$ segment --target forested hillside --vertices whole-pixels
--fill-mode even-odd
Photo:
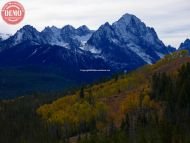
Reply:
[[[87,142],[92,143],[96,142],[100,143],[113,142],[118,143],[135,142],[142,143],[149,142],[168,143],[170,142],[175,143],[190,142],[189,133],[190,112],[189,108],[190,104],[190,92],[189,88],[190,82],[190,59],[186,51],[181,51],[165,57],[154,65],[145,66],[133,72],[126,74],[117,75],[112,79],[102,83],[84,87],[72,94],[54,101],[50,104],[46,104],[37,109],[37,113],[48,127],[53,125],[57,127],[55,135],[59,141],[65,142],[69,141],[74,142]]]
[[[113,78],[68,92],[51,95],[34,94],[30,96],[22,97],[12,100],[0,100],[0,142],[3,143],[60,143],[64,142],[95,143],[167,143],[186,143],[190,142],[190,109],[190,88],[190,58],[185,50],[168,56],[153,65],[147,65],[133,72],[115,75]]]

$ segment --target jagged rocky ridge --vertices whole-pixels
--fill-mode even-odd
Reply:
[[[188,50],[190,53],[190,39],[186,39],[183,43],[182,42],[179,48],[179,50]]]
[[[154,29],[145,25],[140,19],[133,15],[125,14],[119,20],[112,24],[106,23],[104,24],[96,31],[89,30],[87,26],[82,26],[77,29],[70,25],[67,25],[62,28],[58,28],[54,26],[50,27],[46,27],[43,31],[39,32],[34,27],[27,25],[22,28],[9,38],[0,42],[0,67],[3,68],[11,67],[12,68],[17,67],[27,69],[33,69],[45,72],[49,72],[49,71],[63,75],[70,79],[85,81],[90,81],[119,72],[134,70],[135,69],[146,64],[152,64],[154,63],[165,55],[175,51],[171,46],[165,46],[163,42],[158,37]],[[81,69],[88,69],[105,70],[108,72],[99,72],[85,73],[81,72]]]

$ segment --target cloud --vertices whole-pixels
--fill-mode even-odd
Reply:
[[[121,17],[123,14],[128,13],[134,14],[147,24],[149,27],[154,27],[159,36],[164,43],[173,45],[178,46],[182,42],[188,37],[190,37],[190,9],[189,0],[162,0],[158,1],[148,0],[88,0],[39,0],[33,0],[29,2],[28,0],[19,0],[24,6],[26,10],[26,16],[23,22],[16,26],[12,26],[5,24],[0,18],[0,32],[9,33],[13,33],[24,25],[26,24],[30,24],[37,28],[40,32],[45,26],[50,26],[54,25],[58,27],[62,27],[67,24],[70,24],[76,27],[85,24],[92,29],[96,29],[102,24],[108,21],[108,22],[112,23]],[[9,0],[0,0],[0,7],[2,7]]]

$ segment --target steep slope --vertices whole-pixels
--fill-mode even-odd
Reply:
[[[43,40],[43,43],[60,46],[67,48],[71,48],[72,49],[77,48],[81,45],[84,44],[84,41],[87,41],[92,34],[94,32],[90,30],[89,31],[88,27],[84,26],[82,26],[76,29],[72,26],[71,25],[67,25],[60,29],[59,29],[53,26],[54,27],[47,27],[41,32],[41,36]]]
[[[179,50],[188,50],[190,53],[190,39],[186,39],[183,43],[182,42],[179,48]]]
[[[54,27],[46,27],[42,32],[38,32],[34,27],[27,25],[21,29],[14,35],[7,40],[3,41],[0,45],[2,47],[1,50],[16,46],[16,45],[28,42],[31,45],[44,45],[59,46],[68,49],[73,49],[70,51],[85,51],[89,52],[95,58],[93,59],[100,58],[106,62],[109,66],[113,72],[125,71],[129,71],[137,68],[141,66],[146,64],[150,64],[154,63],[165,55],[170,53],[174,51],[174,49],[170,47],[166,47],[163,43],[158,37],[154,29],[146,26],[142,21],[135,16],[129,14],[125,14],[116,22],[111,25],[107,23],[103,25],[95,32],[88,29],[85,25],[80,27],[76,29],[71,25],[67,25],[61,29]]]
[[[91,69],[95,68],[99,69],[100,68],[104,69],[105,68],[110,69],[108,65],[100,58],[95,58],[89,53],[79,50],[76,51],[58,46],[44,45],[32,45],[26,42],[0,52],[0,66],[2,70],[6,71],[6,69],[12,70],[14,72],[8,72],[12,78],[15,70],[19,70],[24,75],[23,78],[30,79],[29,75],[37,75],[43,73],[47,75],[51,74],[59,76],[69,80],[65,80],[65,85],[71,85],[68,81],[70,80],[79,85],[91,82],[102,77],[112,74],[108,72],[104,73],[91,73],[81,72],[80,69]],[[23,83],[21,79],[14,79],[11,79],[18,82],[18,85],[23,84],[27,84],[28,80],[23,80],[27,83]],[[56,90],[56,86],[61,89],[59,82],[57,84],[55,81],[55,85],[49,84],[49,87],[54,86]],[[23,93],[19,93],[17,91],[14,95],[14,92],[10,91],[12,95],[11,96],[18,96]],[[36,91],[36,89],[31,86],[27,90]],[[0,93],[1,97],[5,96],[3,93],[8,91],[8,89],[4,92],[2,88],[2,94]],[[3,78],[1,84],[0,82],[0,86],[3,86]],[[63,91],[67,86],[62,86]],[[7,79],[7,83],[12,81],[9,79]],[[44,85],[38,85],[40,89]],[[21,90],[25,93],[25,87]],[[8,76],[9,75],[5,75],[4,81]],[[55,78],[55,79],[51,78],[52,80],[59,81]],[[29,72],[30,74],[25,74]],[[39,90],[42,92],[44,90]],[[40,83],[40,77],[39,80]]]
[[[125,14],[116,22],[111,25],[107,23],[101,26],[92,36],[88,41],[88,45],[97,49],[101,51],[100,55],[104,57],[108,61],[113,61],[117,64],[123,64],[123,68],[125,67],[130,68],[130,66],[134,68],[144,64],[150,64],[154,63],[165,55],[169,53],[170,53],[170,49],[166,47],[163,43],[158,37],[154,29],[146,26],[142,21],[135,16],[129,14]]]
[[[41,45],[45,44],[61,46],[66,48],[67,47],[73,47],[73,46],[75,43],[79,44],[74,47],[78,47],[83,43],[83,40],[80,41],[80,39],[84,39],[84,37],[86,37],[86,41],[88,40],[88,36],[89,38],[93,32],[94,31],[89,30],[88,27],[84,26],[82,26],[77,29],[69,25],[66,26],[61,29],[58,28],[54,26],[50,27],[46,27],[42,32],[37,31],[35,28],[29,25],[26,25],[15,33],[15,34],[6,40],[1,43],[1,47],[8,48],[15,46],[24,42],[29,41],[34,44],[38,44]]]
[[[174,49],[170,47],[166,47],[158,37],[154,29],[146,26],[140,19],[133,15],[125,14],[116,22],[111,25],[107,23],[101,26],[97,31],[93,31],[84,25],[76,29],[72,25],[67,25],[62,28],[58,28],[54,26],[45,28],[44,30],[40,32],[30,25],[25,26],[19,30],[12,36],[6,40],[0,42],[0,67],[4,69],[9,68],[16,69],[20,68],[40,72],[58,74],[81,83],[87,83],[101,79],[103,77],[108,77],[113,74],[121,72],[128,72],[147,64],[152,64],[154,63],[165,55],[174,51]],[[96,72],[83,72],[85,71],[98,71]]]
[[[1,49],[1,50],[5,50],[7,49],[15,46],[22,43],[23,42],[30,41],[34,43],[35,44],[40,44],[42,40],[40,36],[40,33],[33,27],[29,25],[27,25],[25,26],[19,30],[12,36],[6,40],[0,43]]]
[[[189,92],[189,85],[184,83],[189,83],[190,64],[185,64],[190,61],[189,57],[183,57],[184,54],[178,54],[174,56],[169,56],[165,59],[160,61],[156,64],[151,66],[146,66],[127,75],[122,75],[116,76],[112,79],[106,82],[98,83],[92,86],[88,86],[77,92],[70,91],[67,95],[74,95],[63,97],[65,93],[53,94],[54,95],[35,94],[31,96],[20,97],[13,100],[0,100],[0,125],[1,129],[0,138],[0,142],[5,143],[19,143],[23,142],[34,143],[58,143],[62,142],[83,143],[125,143],[132,142],[143,143],[148,142],[165,143],[176,142],[189,143],[190,138],[189,111],[189,96],[182,96],[184,92],[179,96],[177,90],[181,89]],[[152,81],[151,75],[156,72],[167,72],[167,75],[161,74],[164,78],[156,77],[156,89],[164,88],[165,91],[160,89],[162,98],[170,92],[171,80],[179,78],[179,70],[182,74],[182,81],[180,76],[180,83],[176,86],[176,82],[174,82],[174,92],[171,97],[175,97],[174,103],[169,97],[168,100],[162,100],[151,97]],[[82,95],[84,92],[84,99],[81,99],[79,95]],[[36,114],[36,110],[41,104],[41,106],[38,110],[38,114]],[[150,78],[151,83],[146,82]],[[180,104],[183,108],[178,108]],[[86,123],[90,120],[92,121],[88,124]],[[179,68],[184,64],[183,68]],[[76,133],[72,133],[75,129]],[[43,120],[39,117],[44,117]],[[77,124],[72,124],[73,121]],[[47,82],[51,80],[46,79]],[[39,84],[44,84],[40,82]],[[164,86],[159,86],[164,84]],[[181,88],[183,86],[186,88]],[[120,122],[122,123],[120,127]]]
[[[99,79],[102,77],[108,76],[112,73],[104,72],[106,73],[91,73],[81,72],[81,69],[110,69],[109,65],[106,64],[103,59],[94,56],[89,52],[84,51],[78,48],[80,46],[86,43],[93,31],[89,30],[86,26],[82,26],[77,29],[70,26],[66,26],[61,29],[54,27],[49,27],[45,28],[42,32],[38,32],[35,28],[29,25],[27,25],[22,28],[16,32],[17,33],[6,40],[0,43],[1,50],[0,55],[0,68],[5,71],[11,69],[13,70],[12,75],[15,75],[17,70],[24,75],[22,78],[29,79],[34,78],[36,79],[42,75],[40,73],[57,75],[68,80],[61,80],[66,82],[62,87],[63,90],[67,88],[66,84],[67,85],[72,85],[70,81],[76,85],[85,84]],[[37,88],[33,86],[25,88],[23,88],[23,92],[19,94],[20,85],[17,92],[15,89],[11,90],[12,89],[2,88],[2,92],[0,94],[1,98],[5,97],[4,93],[6,93],[6,99],[9,94],[11,98],[12,97],[23,95],[22,93],[26,93],[27,91],[36,92]],[[57,89],[61,90],[60,83],[54,75],[55,79],[51,78],[52,80],[57,81],[53,89],[57,90]],[[15,79],[15,83],[18,82],[18,85],[26,84],[27,86],[26,80],[21,80]],[[39,88],[39,92],[47,91],[42,86],[38,84]],[[6,85],[11,85],[11,80],[7,79]],[[52,85],[49,81],[49,85],[45,86],[51,89]],[[8,75],[3,72],[2,76],[8,77]],[[4,86],[3,82],[0,86]],[[40,77],[38,82],[41,82]],[[32,76],[36,74],[36,77]]]
[[[177,74],[182,65],[190,62],[190,58],[188,57],[187,52],[179,52],[172,55],[168,56],[162,60],[155,64],[143,67],[129,74],[125,75],[118,76],[108,81],[83,88],[79,91],[77,91],[72,95],[67,96],[59,99],[49,104],[44,105],[40,107],[37,111],[40,116],[49,124],[59,124],[59,126],[67,128],[68,138],[74,135],[80,134],[81,132],[85,134],[94,129],[102,134],[107,131],[109,134],[110,128],[120,128],[122,125],[122,121],[127,121],[126,128],[133,133],[138,125],[143,124],[142,128],[139,129],[144,129],[147,124],[151,123],[155,117],[156,119],[156,124],[158,122],[162,123],[164,117],[160,114],[164,114],[166,106],[164,106],[165,101],[160,101],[155,100],[152,96],[152,79],[157,75],[161,76],[166,77],[165,79],[161,78],[166,82],[164,83],[168,88],[170,85],[166,83],[170,81],[166,74],[176,77]],[[160,86],[165,90],[165,89],[162,85],[158,84]],[[127,134],[132,135],[128,131]],[[162,97],[162,94],[158,95]],[[155,124],[152,125],[155,127]],[[163,98],[167,99],[166,97]]]
[[[80,27],[76,29],[71,25],[67,25],[61,29],[54,27],[46,27],[42,32],[38,32],[34,27],[27,25],[18,31],[11,37],[7,40],[3,41],[0,45],[2,47],[1,50],[16,46],[16,45],[28,42],[31,45],[44,45],[59,46],[68,49],[73,49],[70,51],[86,51],[92,54],[90,55],[96,58],[102,58],[111,68],[113,72],[133,70],[141,66],[146,64],[150,64],[154,63],[165,55],[170,53],[174,51],[174,49],[170,47],[166,47],[163,43],[158,37],[154,29],[146,26],[142,21],[135,16],[129,14],[125,14],[116,22],[111,25],[107,23],[103,25],[95,32],[88,29],[85,25]]]

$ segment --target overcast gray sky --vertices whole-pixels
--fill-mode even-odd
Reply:
[[[0,18],[0,33],[9,33],[13,34],[20,28],[24,25],[29,24],[34,26],[40,31],[46,26],[50,26],[54,25],[60,28],[67,24],[71,24],[75,27],[85,24],[91,29],[97,29],[101,25],[108,21],[108,22],[112,23],[120,18],[123,14],[128,13],[136,15],[138,17],[150,27],[154,27],[157,33],[160,38],[166,45],[169,44],[178,47],[180,43],[190,36],[190,4],[189,0],[126,0],[17,0],[24,5],[26,11],[26,15],[24,20],[19,24],[14,26],[8,25]],[[0,6],[2,9],[3,5],[9,0],[0,0]]]

